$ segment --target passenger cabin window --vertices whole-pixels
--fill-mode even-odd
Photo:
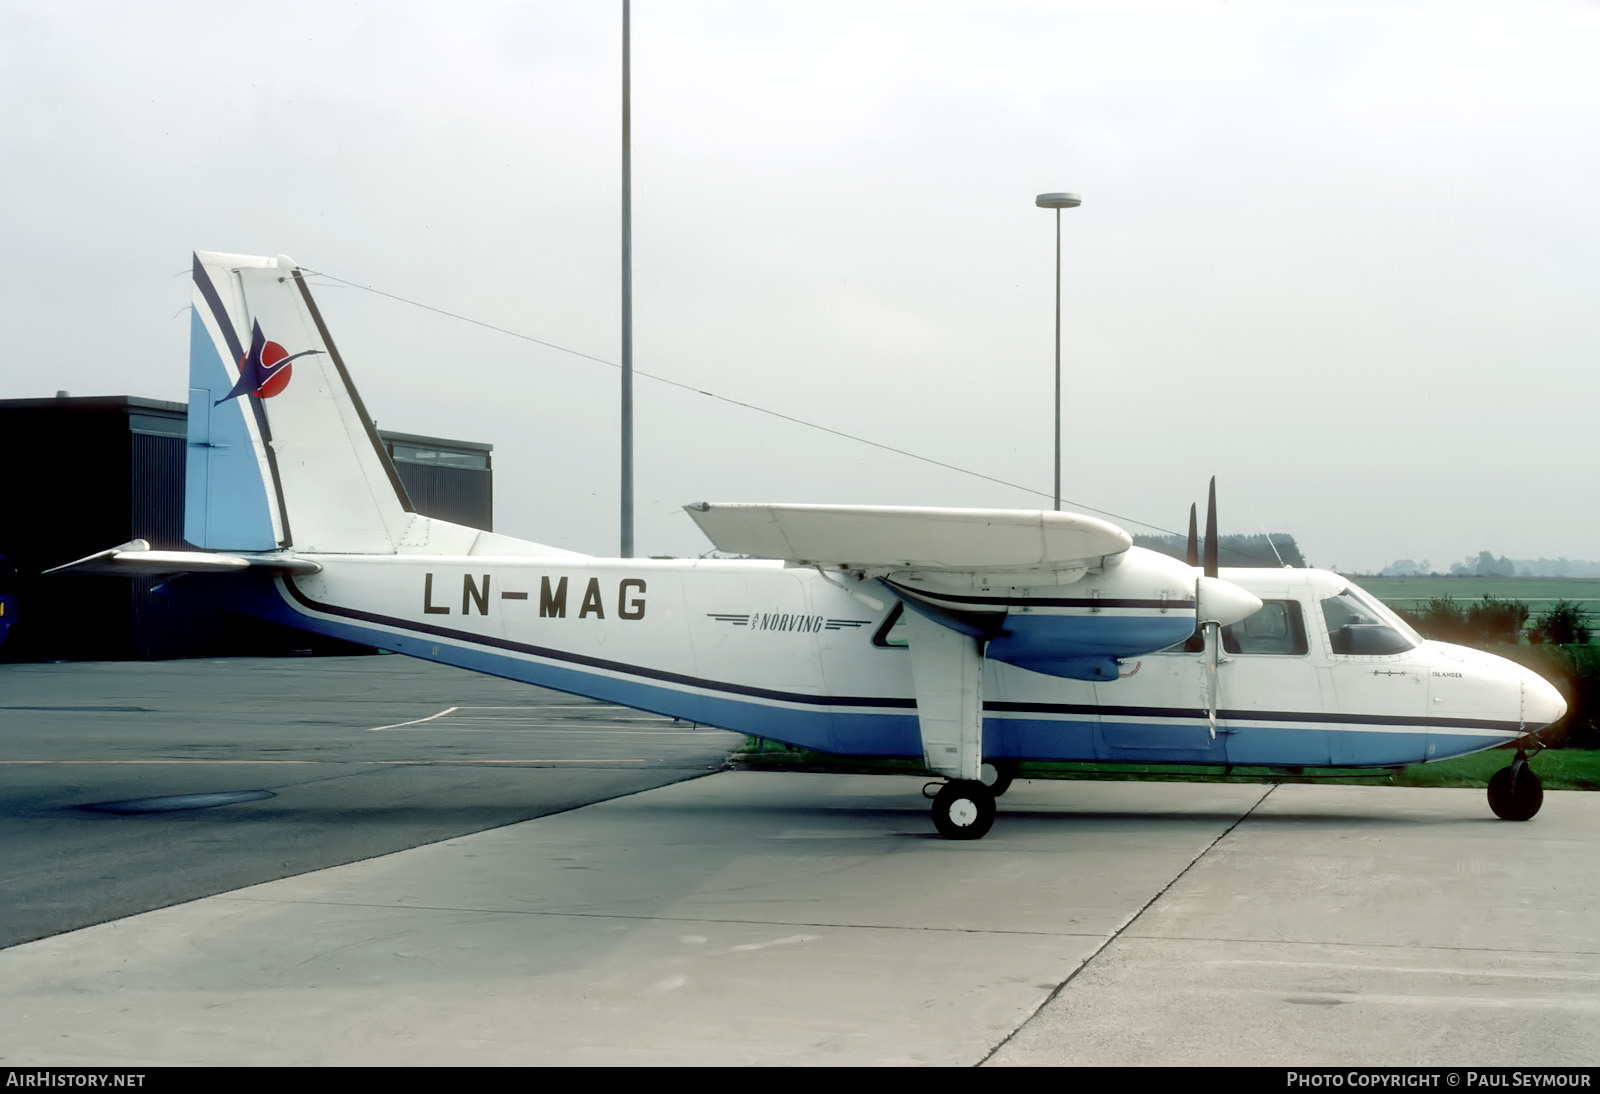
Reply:
[[[1245,619],[1222,629],[1222,642],[1225,653],[1236,654],[1304,655],[1309,652],[1301,606],[1296,600],[1266,600],[1261,609]]]
[[[1363,656],[1391,655],[1408,651],[1418,645],[1415,636],[1392,624],[1378,607],[1359,595],[1354,589],[1347,589],[1320,602],[1330,638],[1331,652],[1336,655]]]
[[[1262,608],[1244,620],[1223,628],[1221,632],[1223,651],[1230,654],[1306,655],[1309,649],[1301,604],[1295,600],[1265,600]],[[1169,648],[1166,652],[1201,652],[1204,648],[1203,636],[1198,626],[1195,633],[1183,643]]]

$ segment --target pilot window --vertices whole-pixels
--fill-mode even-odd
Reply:
[[[1336,655],[1369,656],[1396,654],[1410,650],[1418,645],[1413,636],[1392,625],[1377,608],[1358,595],[1355,590],[1349,588],[1320,602],[1330,639],[1332,653]]]
[[[1225,652],[1233,654],[1305,655],[1309,650],[1300,602],[1293,600],[1266,600],[1261,609],[1241,621],[1222,628],[1222,644]]]

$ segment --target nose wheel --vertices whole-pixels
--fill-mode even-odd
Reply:
[[[1490,808],[1501,820],[1524,821],[1532,818],[1542,806],[1543,796],[1542,783],[1529,764],[1526,752],[1519,746],[1516,756],[1509,766],[1499,771],[1489,780],[1487,794]]]
[[[933,823],[942,837],[954,840],[975,840],[983,837],[991,828],[997,812],[994,793],[980,782],[953,780],[944,784],[934,798],[932,809]]]

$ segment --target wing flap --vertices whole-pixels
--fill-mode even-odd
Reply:
[[[871,568],[972,571],[1020,571],[1081,566],[1128,550],[1132,538],[1114,524],[1081,514],[1046,511],[826,505],[799,505],[701,502],[685,508],[714,546],[724,552],[814,564],[829,563]]]

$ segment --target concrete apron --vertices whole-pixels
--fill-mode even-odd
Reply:
[[[1479,791],[1299,786],[1021,782],[1007,795],[991,836],[959,844],[935,839],[916,779],[730,772],[504,828],[245,889],[0,951],[0,1058],[6,1065],[360,1064],[1591,1063],[1600,1055],[1595,986],[1600,974],[1600,883],[1589,866],[1600,796],[1551,793],[1539,818],[1521,825],[1493,821]]]

